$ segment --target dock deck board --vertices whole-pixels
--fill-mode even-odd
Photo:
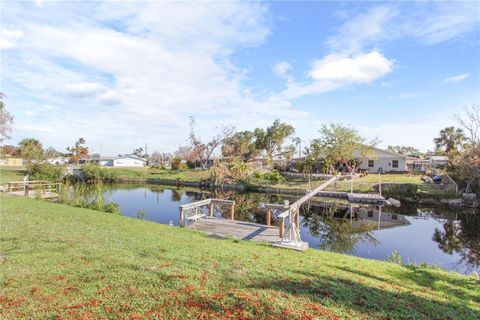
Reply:
[[[185,227],[212,235],[214,235],[226,238],[232,238],[246,240],[260,241],[273,243],[280,240],[279,235],[279,228],[277,227],[242,221],[236,221],[219,218],[201,218],[194,223]]]

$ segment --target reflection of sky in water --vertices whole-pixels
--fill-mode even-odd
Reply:
[[[472,272],[464,265],[459,264],[460,259],[459,255],[455,253],[451,255],[443,252],[432,238],[435,228],[443,230],[443,223],[432,219],[428,220],[418,219],[408,216],[409,225],[400,226],[378,230],[371,232],[379,242],[375,244],[361,238],[348,253],[357,256],[382,260],[386,260],[391,253],[396,250],[400,253],[404,262],[435,264],[444,268],[461,272]],[[119,204],[122,214],[132,217],[137,217],[138,210],[143,208],[147,213],[146,220],[153,221],[164,224],[168,224],[172,221],[174,225],[179,225],[179,205],[202,199],[194,192],[188,192],[184,190],[156,189],[151,190],[145,187],[121,188],[111,191],[111,201]],[[308,242],[311,248],[319,248],[322,243],[319,237],[312,236],[308,228],[302,227],[301,232],[302,240]],[[271,195],[258,196],[259,201],[271,202]],[[416,212],[404,212],[409,215]],[[244,214],[244,219],[249,216]]]

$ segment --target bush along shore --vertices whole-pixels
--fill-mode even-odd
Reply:
[[[82,318],[105,319],[368,319],[478,319],[480,315],[480,295],[479,284],[475,278],[426,266],[402,265],[316,250],[308,250],[302,253],[272,247],[266,244],[252,241],[226,240],[220,241],[192,230],[168,226],[146,221],[43,201],[2,195],[1,218],[2,248],[0,262],[2,292],[0,296],[0,319],[78,319]]]

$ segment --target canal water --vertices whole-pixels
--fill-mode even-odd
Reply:
[[[371,259],[386,260],[394,252],[398,252],[404,263],[410,263],[436,265],[445,269],[462,273],[480,272],[480,212],[467,212],[409,206],[394,208],[383,207],[381,214],[374,207],[365,207],[357,210],[352,218],[349,213],[349,205],[338,200],[317,198],[308,204],[301,212],[301,240],[308,242],[311,248],[334,251]],[[294,202],[298,197],[258,193],[211,192],[192,188],[171,188],[154,185],[129,185],[112,185],[104,193],[108,201],[118,204],[123,215],[164,224],[179,225],[179,205],[213,197],[236,201],[236,220],[265,223],[265,211],[263,203],[283,203],[287,201]],[[216,211],[216,216],[221,217],[222,212]],[[228,213],[224,211],[223,216],[228,218]],[[274,218],[273,224],[277,223]]]

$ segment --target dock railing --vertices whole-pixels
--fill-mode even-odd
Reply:
[[[206,199],[179,206],[180,212],[180,226],[184,227],[187,221],[195,221],[200,218],[207,216],[207,214],[202,212],[202,208],[207,207],[208,209],[208,217],[213,217],[215,205],[220,206],[228,206],[230,213],[230,219],[233,220],[235,219],[235,201],[231,200],[217,199]]]
[[[7,193],[22,195],[26,197],[32,196],[31,192],[35,192],[33,195],[39,195],[42,197],[49,195],[58,195],[62,184],[60,183],[55,183],[47,181],[41,180],[34,180],[30,181],[11,181],[7,183],[6,190]]]

